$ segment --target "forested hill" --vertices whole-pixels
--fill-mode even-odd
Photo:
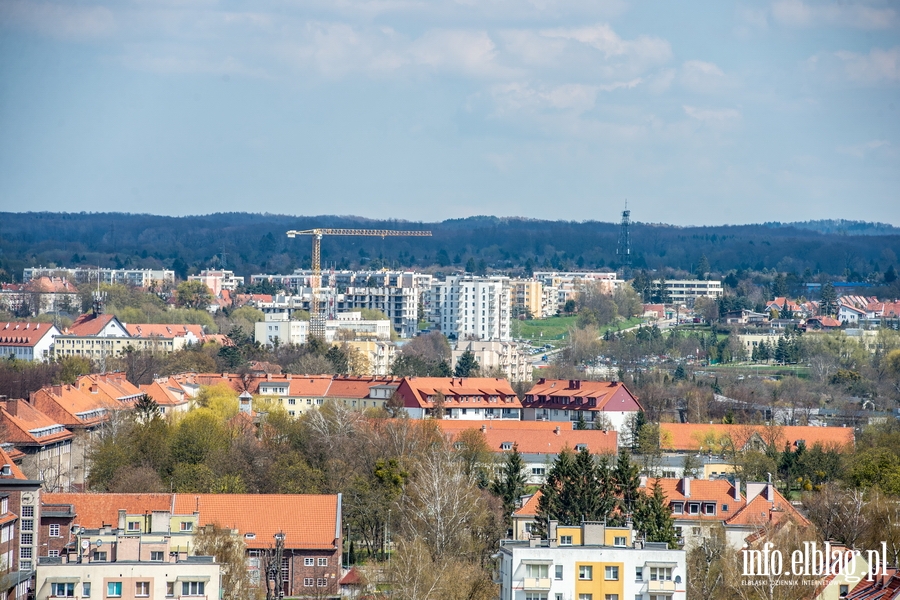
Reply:
[[[427,223],[342,216],[303,217],[267,214],[229,213],[182,217],[110,213],[0,213],[0,274],[6,280],[22,278],[22,267],[36,265],[174,268],[180,276],[203,268],[225,266],[240,275],[255,273],[284,273],[310,264],[310,239],[287,239],[285,230],[321,227],[431,229],[432,238],[402,238],[333,237],[322,240],[323,264],[337,268],[373,267],[440,268],[443,272],[473,264],[477,270],[515,271],[522,268],[589,269],[619,266],[616,251],[620,228],[617,223],[536,220],[520,218],[475,217]],[[635,267],[690,272],[705,255],[713,272],[724,273],[733,269],[774,269],[802,274],[807,270],[858,279],[896,264],[900,249],[900,231],[888,225],[833,221],[792,224],[775,223],[735,226],[678,227],[661,224],[633,223],[631,231]]]

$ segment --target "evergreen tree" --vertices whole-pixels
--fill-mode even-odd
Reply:
[[[651,542],[666,542],[669,548],[673,549],[677,547],[678,540],[674,528],[674,519],[658,480],[653,485],[651,496],[643,496],[638,503],[634,516],[634,528],[644,534],[646,541]]]
[[[511,521],[511,516],[519,499],[525,492],[526,477],[525,470],[525,464],[518,449],[516,444],[511,451],[507,453],[503,464],[491,485],[491,492],[503,501],[504,515],[508,525]]]
[[[705,280],[707,275],[710,270],[710,265],[708,260],[706,256],[702,255],[699,260],[696,271],[697,278],[701,280]]]
[[[640,494],[639,490],[640,486],[640,469],[638,465],[630,462],[630,455],[625,448],[620,450],[615,468],[613,472],[613,477],[615,481],[615,489],[618,500],[619,508],[624,515],[632,514],[635,510]]]
[[[645,413],[642,411],[638,411],[631,419],[628,434],[628,444],[633,452],[637,451],[639,447],[640,438],[640,432],[642,428],[647,422]]]
[[[837,300],[837,295],[833,285],[829,282],[826,282],[821,288],[819,313],[824,316],[830,316],[835,312]]]
[[[584,415],[583,411],[579,411],[578,418],[575,428],[577,430],[586,430],[587,426]]]
[[[564,448],[558,455],[547,475],[547,479],[541,489],[542,494],[538,502],[535,526],[535,532],[545,538],[548,531],[548,524],[550,520],[560,520],[561,507],[562,501],[561,495],[564,488],[570,480],[574,471],[574,462],[572,453],[568,448]]]
[[[473,353],[467,349],[463,353],[458,360],[454,373],[454,377],[471,377],[479,370],[480,366]]]

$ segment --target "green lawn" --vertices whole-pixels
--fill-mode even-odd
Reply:
[[[513,337],[517,339],[525,339],[535,344],[548,343],[558,347],[562,345],[567,336],[570,329],[575,327],[577,316],[553,317],[545,319],[518,321],[512,323]],[[643,320],[636,317],[631,319],[601,328],[600,333],[603,334],[608,329],[615,331],[632,327],[640,324]]]

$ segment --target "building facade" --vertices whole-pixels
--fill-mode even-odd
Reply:
[[[425,314],[431,325],[449,338],[458,340],[507,341],[511,340],[510,320],[511,293],[510,280],[506,277],[490,277],[448,276],[445,281],[434,283],[425,300]]]

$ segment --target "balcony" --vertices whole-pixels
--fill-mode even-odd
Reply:
[[[551,578],[542,578],[526,577],[523,581],[523,591],[548,591],[551,586]]]
[[[672,593],[676,591],[676,587],[675,582],[662,580],[655,581],[648,581],[648,591],[652,593],[655,592],[667,592]]]

